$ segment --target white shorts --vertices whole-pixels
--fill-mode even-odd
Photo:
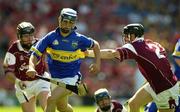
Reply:
[[[45,91],[49,91],[50,92],[50,84],[49,82],[38,79],[39,80],[29,81],[24,81],[25,85],[26,83],[26,88],[24,90],[20,89],[19,85],[17,84],[15,84],[16,94],[16,96],[19,102],[21,103],[28,102],[26,101],[30,99],[35,96],[36,96],[41,92]],[[46,71],[44,74],[44,77],[49,77],[49,75]],[[50,95],[50,93],[48,94]]]
[[[173,87],[158,94],[156,94],[149,84],[150,83],[146,83],[144,86],[144,89],[152,96],[153,100],[156,104],[159,109],[168,109],[170,108],[170,104],[172,106],[170,103],[173,103],[168,101],[171,99],[171,98],[175,100],[176,106],[178,103],[179,88],[179,84],[177,82]]]
[[[80,76],[76,75],[74,77],[66,78],[58,79],[60,78],[51,78],[58,81],[63,82],[66,84],[73,85],[77,85],[81,80]],[[51,90],[53,90],[58,86],[56,84],[51,84]]]

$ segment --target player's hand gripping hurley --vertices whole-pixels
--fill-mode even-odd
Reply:
[[[44,77],[39,75],[36,75],[37,78],[50,82],[59,86],[67,89],[71,91],[80,96],[84,96],[88,93],[87,86],[85,83],[81,83],[76,86],[63,83],[64,82],[57,81],[53,79]]]

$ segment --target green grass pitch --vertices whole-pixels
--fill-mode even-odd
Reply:
[[[96,107],[90,106],[83,106],[79,107],[72,107],[74,108],[74,112],[94,112],[95,108]],[[22,112],[20,107],[0,107],[0,112]],[[39,106],[36,110],[36,112],[43,112],[41,108]],[[56,112],[58,112],[57,110]]]
[[[77,107],[78,106],[74,107],[72,108],[74,108],[74,112],[95,112],[95,106],[81,106]],[[0,112],[22,112],[20,107],[0,107]],[[41,108],[39,106],[36,111],[37,112],[43,112]],[[143,108],[142,107],[141,112],[143,112]],[[56,112],[58,112],[57,110]]]

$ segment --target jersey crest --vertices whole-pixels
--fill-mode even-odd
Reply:
[[[59,44],[58,40],[54,40],[53,43],[53,45],[59,45]]]
[[[72,43],[72,47],[75,48],[79,47],[78,46],[78,42],[77,41],[73,41]]]

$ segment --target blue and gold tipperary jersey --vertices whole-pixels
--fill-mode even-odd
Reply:
[[[84,51],[89,48],[91,48],[95,45],[94,44],[93,40],[89,38],[74,31],[69,35],[67,37],[63,37],[60,33],[60,29],[58,27],[57,29],[49,33],[39,41],[33,50],[34,51],[33,54],[39,58],[42,54],[42,53],[46,52],[48,57],[47,59],[48,63],[49,70],[51,74],[52,78],[60,78],[73,77],[76,75],[80,75],[80,65],[83,58],[85,58],[85,56],[83,52]]]
[[[180,59],[180,38],[176,44],[173,54],[172,54],[174,58]],[[174,72],[178,79],[179,81],[180,79],[180,66],[178,66],[178,65],[173,59],[174,62],[175,72]]]

